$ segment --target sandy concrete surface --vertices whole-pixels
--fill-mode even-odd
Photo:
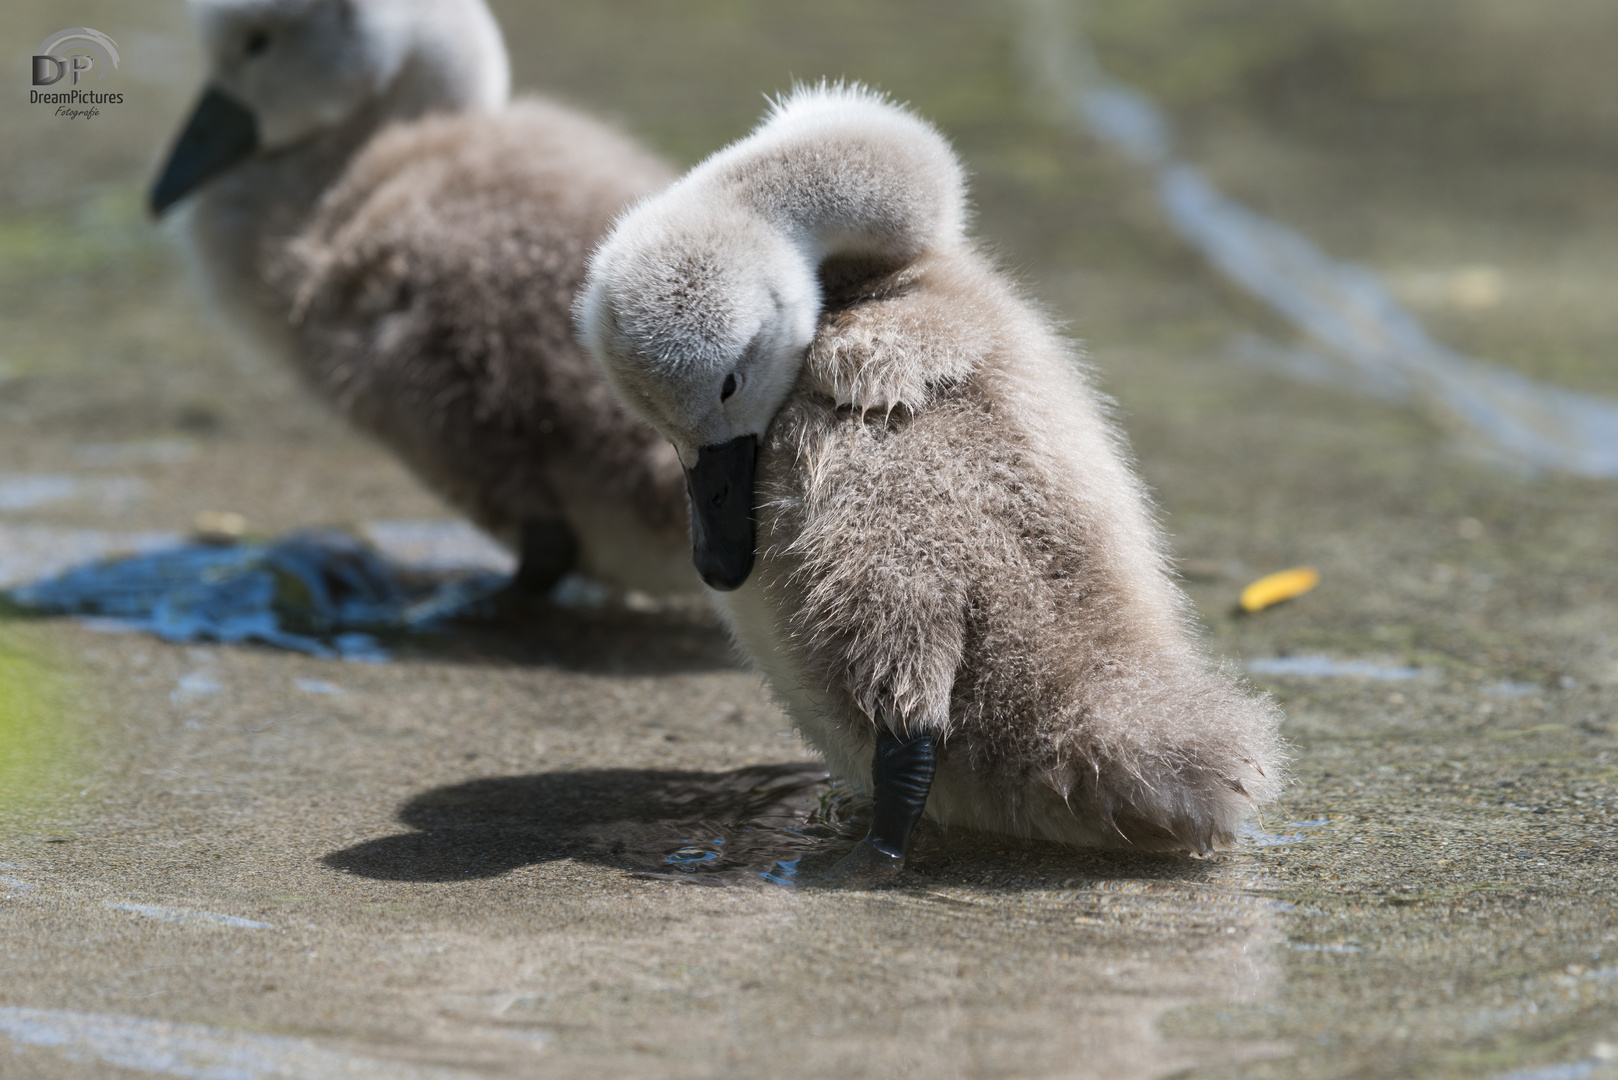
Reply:
[[[556,609],[525,633],[466,632],[398,640],[386,665],[329,662],[262,648],[170,644],[63,620],[0,620],[0,1077],[379,1077],[1610,1077],[1618,1053],[1618,930],[1612,919],[1618,749],[1618,485],[1510,469],[1434,412],[1278,378],[1243,342],[1295,343],[1285,321],[1217,275],[1169,226],[1137,169],[1081,136],[1031,79],[1013,8],[889,1],[855,4],[499,4],[521,86],[552,89],[622,121],[683,163],[746,131],[767,91],[826,73],[877,81],[940,122],[972,168],[980,232],[1090,348],[1101,382],[1116,398],[1217,653],[1235,663],[1293,660],[1254,677],[1284,703],[1296,782],[1236,850],[1205,861],[1080,854],[928,832],[909,876],[888,891],[832,891],[773,884],[806,842],[783,827],[819,812],[825,793],[811,755],[701,610]],[[1119,0],[1075,10],[1102,63],[1167,109],[1187,157],[1232,195],[1377,272],[1441,341],[1561,386],[1618,397],[1611,355],[1618,235],[1610,58],[1618,17],[1596,2],[1368,4]],[[140,190],[196,88],[196,57],[180,3],[17,0],[0,12],[4,40],[33,44],[65,22],[104,29],[123,45],[127,105],[71,129],[7,96],[0,117],[0,575],[18,581],[53,556],[185,532],[199,510],[236,510],[261,531],[447,517],[408,476],[273,369],[234,350],[196,305],[174,250],[139,213]],[[1232,613],[1242,583],[1300,563],[1321,568],[1318,590],[1256,617]],[[1339,662],[1400,677],[1323,674]]]
[[[119,729],[98,773],[42,831],[17,831],[5,841],[7,1003],[104,1015],[205,1020],[212,1030],[293,1033],[372,1064],[358,1075],[391,1075],[383,1062],[443,1065],[471,1075],[1062,1075],[1079,1060],[1103,1075],[1151,1075],[1238,1048],[1157,1036],[1151,1023],[1164,1009],[1208,996],[1250,998],[1267,978],[1277,905],[1242,859],[1194,868],[933,844],[917,885],[886,894],[792,891],[762,882],[710,888],[630,877],[689,843],[750,841],[740,824],[770,817],[772,800],[746,796],[804,753],[749,675],[712,663],[648,670],[637,643],[610,641],[618,662],[601,668],[422,655],[384,666],[337,665],[244,649],[176,648],[64,629],[52,634],[109,688],[96,710]],[[32,1048],[6,1060],[6,1075],[67,1076],[57,1049]],[[196,695],[175,688],[199,672],[220,689]],[[770,869],[767,839],[738,857]],[[341,688],[300,691],[298,678]]]

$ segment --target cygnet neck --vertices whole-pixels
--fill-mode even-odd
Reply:
[[[479,4],[418,23],[412,28],[408,50],[399,69],[380,98],[380,123],[403,121],[434,112],[470,112],[493,111],[505,105],[509,97],[509,64],[499,29],[486,8]]]
[[[691,179],[726,188],[745,210],[761,217],[782,235],[815,272],[832,263],[867,269],[871,276],[896,270],[931,250],[961,242],[965,201],[960,167],[946,141],[926,123],[899,108],[861,91],[804,91],[785,102],[754,135],[701,165]]]
[[[356,155],[376,134],[390,124],[407,122],[430,114],[493,111],[506,104],[509,96],[509,69],[499,32],[491,18],[487,26],[464,26],[454,35],[442,27],[424,26],[416,29],[398,70],[380,92],[337,123],[291,145],[263,154],[257,161],[238,170],[237,182],[214,185],[219,194],[236,201],[244,199],[300,217],[310,210]],[[274,215],[261,211],[253,219],[268,223]]]

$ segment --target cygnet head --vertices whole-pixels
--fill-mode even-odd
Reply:
[[[209,70],[204,91],[151,192],[151,210],[156,216],[203,184],[248,158],[292,148],[344,123],[367,108],[377,109],[377,123],[438,110],[495,109],[509,94],[509,66],[498,26],[482,0],[192,0],[192,12],[204,45]]]
[[[790,390],[800,362],[813,337],[820,302],[813,268],[785,238],[754,216],[717,207],[688,217],[666,204],[628,216],[592,259],[589,285],[578,307],[588,342],[619,394],[672,441],[686,467],[693,467],[702,449],[748,436],[761,437]]]
[[[753,469],[758,443],[791,390],[816,326],[820,302],[813,268],[786,239],[755,216],[733,208],[689,206],[695,213],[686,216],[666,205],[631,214],[593,258],[589,286],[579,302],[579,319],[589,346],[620,396],[673,443],[685,467],[691,500],[695,562],[705,581],[719,590],[739,587],[751,571],[753,551]]]
[[[914,115],[861,88],[823,87],[802,90],[780,104],[754,135],[716,154],[662,194],[648,199],[625,215],[596,252],[576,310],[581,334],[619,396],[673,443],[686,469],[692,512],[694,559],[703,579],[715,589],[737,589],[749,576],[754,561],[753,474],[757,445],[791,392],[822,311],[818,271],[829,256],[855,257],[890,266],[903,265],[929,247],[960,240],[963,196],[960,168],[943,137]]]

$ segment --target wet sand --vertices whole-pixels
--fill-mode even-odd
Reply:
[[[1495,1077],[1608,1075],[1618,1048],[1618,936],[1611,919],[1618,727],[1618,487],[1503,468],[1437,415],[1280,379],[1233,344],[1249,334],[1290,347],[1292,328],[1217,274],[1168,226],[1135,165],[1079,136],[1029,74],[1016,18],[968,5],[877,3],[789,11],[750,5],[501,6],[520,81],[610,113],[684,163],[747,130],[766,91],[822,74],[875,80],[941,122],[970,162],[982,234],[1088,345],[1158,498],[1214,650],[1234,662],[1313,655],[1418,671],[1409,679],[1262,675],[1287,710],[1296,783],[1238,849],[1208,861],[1078,854],[930,832],[908,878],[893,890],[837,892],[769,883],[798,851],[779,825],[813,810],[820,791],[811,755],[705,616],[560,609],[527,635],[466,634],[404,641],[388,665],[340,664],[261,648],[175,645],[54,620],[0,619],[0,668],[28,693],[0,698],[0,1072],[9,1077],[187,1076],[229,1067],[247,1076]],[[1616,150],[1604,112],[1618,18],[1572,0],[1520,14],[1499,5],[1244,5],[1239,19],[1186,0],[1141,9],[1094,3],[1081,20],[1107,69],[1153,96],[1178,126],[1185,154],[1227,192],[1380,274],[1440,341],[1548,382],[1618,396],[1610,355]],[[12,102],[0,110],[0,309],[0,478],[72,477],[73,490],[27,487],[0,512],[0,559],[80,537],[185,531],[198,510],[238,510],[258,529],[443,518],[447,513],[382,453],[350,435],[284,373],[234,351],[192,301],[179,260],[139,213],[139,193],[199,77],[180,6],[98,2],[74,15],[123,44],[129,104],[73,131]],[[1323,571],[1319,590],[1255,617],[1233,615],[1237,590],[1258,573],[1307,562]],[[59,28],[51,5],[25,0],[0,14],[7,40],[34,41]],[[724,853],[723,888],[644,876],[705,853]]]

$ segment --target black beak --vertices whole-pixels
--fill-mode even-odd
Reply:
[[[690,499],[694,563],[703,580],[715,590],[728,591],[740,587],[751,573],[755,555],[753,503],[757,437],[749,434],[722,444],[699,448],[696,465],[685,472]]]
[[[153,217],[160,217],[168,208],[204,183],[251,155],[258,146],[257,120],[246,107],[217,89],[207,88],[184,127],[161,174],[150,191],[149,204]]]

